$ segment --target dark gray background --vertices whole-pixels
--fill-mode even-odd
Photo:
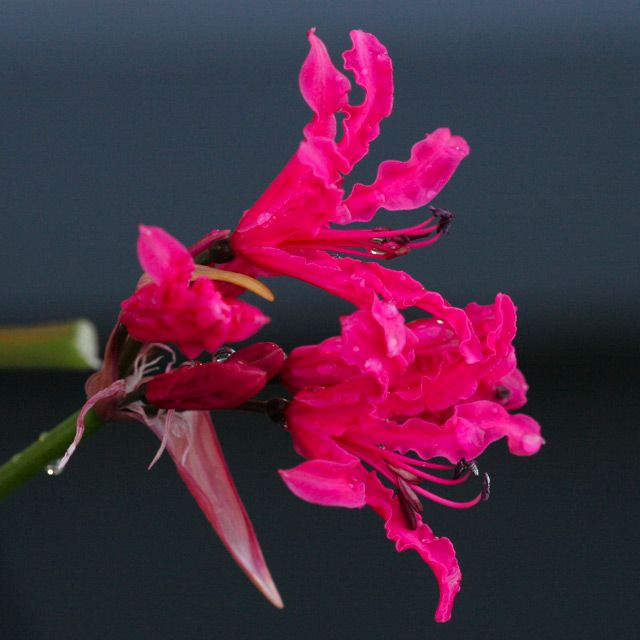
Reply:
[[[352,27],[372,31],[388,46],[396,71],[396,104],[369,156],[354,173],[354,180],[370,181],[380,160],[407,157],[411,144],[440,125],[467,137],[473,151],[436,203],[458,214],[452,233],[436,245],[397,263],[458,304],[490,301],[497,290],[509,293],[520,307],[519,357],[532,386],[528,411],[541,421],[548,444],[535,459],[510,459],[499,444],[482,461],[495,480],[492,501],[469,513],[428,506],[427,522],[456,543],[465,578],[451,624],[434,626],[435,581],[413,553],[396,554],[373,514],[318,508],[295,500],[281,484],[274,470],[296,464],[286,435],[256,419],[223,414],[215,422],[287,607],[282,613],[269,608],[230,562],[166,459],[146,473],[157,443],[139,426],[117,425],[86,441],[63,477],[39,479],[3,503],[0,519],[0,626],[3,638],[389,638],[634,637],[637,553],[637,358],[639,302],[637,175],[640,13],[636,2],[378,2],[79,2],[5,2],[0,7],[1,156],[0,323],[12,323],[86,315],[99,325],[103,339],[136,278],[135,237],[138,222],[161,225],[188,243],[214,227],[232,227],[294,152],[309,114],[297,90],[297,71],[307,52],[305,29],[315,25],[338,63]],[[3,423],[0,452],[5,458],[82,403],[82,375],[0,375]],[[338,316],[350,307],[304,285],[273,281],[279,300],[267,310],[274,320],[261,335],[291,346],[335,334]],[[419,221],[419,214],[381,214],[388,226]]]

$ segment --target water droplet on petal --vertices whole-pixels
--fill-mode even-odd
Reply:
[[[235,353],[235,349],[228,347],[223,347],[216,352],[213,357],[213,362],[224,362]]]
[[[270,221],[273,216],[270,212],[263,212],[258,215],[258,216],[256,220],[256,224],[259,225],[263,225]]]

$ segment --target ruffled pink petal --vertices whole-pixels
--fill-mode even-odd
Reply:
[[[334,169],[315,166],[321,160],[315,160],[314,156],[322,153],[323,145],[319,143],[306,147],[304,142],[301,149],[308,149],[309,154],[299,153],[294,156],[251,208],[244,213],[238,227],[231,237],[232,245],[236,254],[251,263],[256,263],[252,251],[267,247],[273,247],[286,244],[289,239],[295,238],[297,242],[308,242],[312,248],[314,234],[334,219],[336,209],[340,207],[343,193],[340,187],[334,183]],[[274,273],[279,274],[277,268]]]
[[[518,409],[525,405],[527,401],[527,392],[529,387],[524,376],[520,370],[516,368],[507,375],[496,382],[493,388],[494,395],[501,399],[504,407],[508,410],[513,410]]]
[[[371,306],[375,294],[403,309],[413,305],[420,300],[425,291],[423,286],[406,273],[386,268],[377,263],[362,262],[355,259],[333,257],[322,251],[313,251],[297,254],[290,253],[277,247],[253,247],[247,258],[274,274],[287,275],[305,281],[351,302],[360,307]]]
[[[137,246],[139,261],[145,272],[158,284],[165,283],[188,284],[194,267],[193,259],[184,245],[160,227],[139,225],[139,237]]]
[[[299,430],[316,433],[323,438],[339,438],[351,430],[361,428],[362,423],[367,424],[367,416],[373,412],[379,399],[385,392],[384,387],[375,375],[364,375],[352,380],[346,380],[332,387],[319,387],[307,389],[297,393],[287,408],[287,421],[292,437],[296,440]],[[302,455],[307,458],[340,459],[319,450],[309,443]]]
[[[181,420],[165,425],[165,419],[159,417],[149,422],[150,427],[161,441],[165,438],[165,428],[170,429],[166,441],[166,448],[174,462],[179,474],[221,540],[240,567],[254,584],[274,606],[281,608],[283,604],[265,561],[253,527],[234,484],[208,413],[199,411],[181,413]]]
[[[337,145],[332,139],[316,137],[301,142],[296,155],[299,161],[305,166],[309,168],[315,177],[320,179],[328,188],[339,183],[341,179],[340,174],[349,172],[349,164],[339,151]],[[326,222],[338,221],[344,217],[342,203],[334,207],[337,213],[330,216],[325,216]]]
[[[237,407],[256,395],[264,386],[267,380],[264,370],[239,363],[225,362],[196,363],[193,367],[180,367],[166,373],[155,376],[145,384],[145,397],[153,405],[160,408],[183,410],[202,410],[225,409]]]
[[[342,339],[338,337],[332,337],[317,345],[309,345],[295,348],[289,355],[284,364],[280,377],[283,383],[292,391],[298,391],[306,387],[321,386],[325,387],[332,386],[360,374],[360,367],[348,365],[342,357]]]
[[[244,340],[256,332],[269,320],[260,310],[242,301],[233,299],[225,300],[212,281],[205,278],[197,278],[190,287],[179,285],[157,285],[152,283],[139,289],[129,298],[122,303],[121,321],[127,328],[132,337],[143,342],[175,343],[189,359],[196,358],[203,350],[214,352],[227,342]]]
[[[279,473],[288,488],[298,497],[308,502],[326,506],[335,506],[351,508],[359,508],[365,505],[365,481],[366,473],[357,460],[346,463],[338,463],[326,460],[311,460],[303,463],[289,470],[280,470]]]
[[[444,322],[454,331],[458,339],[460,352],[469,364],[482,360],[482,351],[479,339],[474,330],[473,325],[465,311],[449,304],[439,293],[425,290],[423,295],[415,302],[415,306],[433,315],[436,319]]]
[[[395,543],[396,549],[400,552],[410,549],[415,550],[434,573],[440,589],[440,595],[435,617],[436,622],[445,622],[450,619],[455,598],[460,589],[461,575],[454,547],[449,539],[435,536],[430,528],[421,519],[416,513],[417,525],[415,529],[409,529],[397,499],[393,497],[392,491],[383,486],[375,474],[371,473],[367,478],[366,495],[367,503],[384,519],[387,537]]]
[[[413,360],[412,346],[415,341],[412,334],[406,329],[403,317],[395,306],[376,297],[373,301],[370,309],[362,309],[350,315],[341,318],[341,349],[338,357],[348,364],[357,367],[358,373],[369,373],[375,376],[386,386],[390,380],[402,374]]]
[[[233,342],[242,341],[252,336],[270,321],[269,317],[262,313],[260,309],[241,300],[227,301],[230,306],[230,311],[229,320],[226,328],[227,332],[226,341]],[[207,347],[207,351],[214,351],[214,348]]]
[[[399,210],[411,210],[429,203],[437,195],[450,179],[460,162],[469,152],[469,148],[465,140],[458,136],[452,136],[448,128],[440,128],[429,134],[424,139],[413,146],[409,160],[405,162],[397,161],[385,161],[379,167],[376,179],[371,185],[356,184],[344,204],[350,215],[350,221],[370,221],[380,207],[392,211]]]
[[[350,89],[350,81],[332,63],[325,45],[315,34],[315,29],[311,29],[307,34],[310,46],[310,51],[300,70],[299,84],[302,95],[309,106],[314,112],[314,120],[305,128],[305,136],[310,137],[320,136],[334,139],[336,134],[336,125],[335,114],[348,104],[347,96]]]
[[[443,457],[454,463],[462,459],[470,460],[478,457],[492,443],[506,436],[510,452],[516,455],[534,455],[545,442],[540,433],[540,426],[535,420],[523,414],[512,415],[496,402],[478,401],[455,406],[452,416],[442,424],[417,417],[408,419],[402,424],[376,432],[372,426],[369,430],[372,437],[381,437],[384,432],[385,437],[382,441],[389,446],[404,452],[411,450],[424,459]]]
[[[357,30],[350,32],[353,48],[343,53],[344,69],[353,71],[357,84],[365,90],[365,98],[360,105],[348,106],[344,109],[346,116],[344,123],[344,135],[339,143],[339,149],[352,167],[368,153],[369,145],[379,134],[381,120],[391,114],[393,103],[393,71],[392,62],[385,47],[371,34]]]

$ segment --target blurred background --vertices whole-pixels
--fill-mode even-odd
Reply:
[[[188,244],[214,227],[231,228],[293,154],[310,114],[297,89],[297,72],[307,53],[306,30],[314,25],[338,64],[354,27],[372,31],[387,46],[395,66],[395,107],[371,151],[348,180],[370,182],[382,159],[407,159],[411,145],[434,128],[447,125],[470,142],[472,153],[434,203],[457,214],[453,231],[436,245],[395,263],[460,306],[469,301],[490,302],[497,291],[509,293],[519,306],[518,359],[532,386],[527,411],[541,422],[548,445],[533,459],[510,459],[501,444],[482,459],[493,480],[493,498],[470,513],[429,505],[425,521],[456,544],[464,577],[453,620],[443,627],[432,622],[437,597],[435,580],[414,553],[396,554],[373,513],[313,507],[291,496],[274,471],[297,463],[286,434],[257,417],[222,414],[216,418],[219,435],[287,608],[273,611],[233,565],[166,458],[147,473],[158,443],[138,425],[117,424],[86,440],[63,476],[37,479],[0,505],[0,633],[3,638],[384,638],[448,638],[635,637],[637,588],[637,374],[640,304],[637,197],[640,12],[632,0],[385,2],[213,0],[149,1],[4,0],[0,9],[0,210],[4,229],[0,237],[0,325],[86,316],[98,324],[103,341],[140,272],[134,252],[138,223],[161,225]],[[8,457],[83,403],[82,374],[0,374],[1,456]],[[273,320],[260,335],[289,347],[317,341],[338,332],[338,316],[351,307],[305,285],[276,279],[271,284],[279,299],[266,310]],[[380,225],[399,226],[420,221],[421,213],[379,214]]]

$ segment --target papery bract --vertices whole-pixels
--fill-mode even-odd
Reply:
[[[149,376],[151,364],[146,363],[149,351],[161,345],[143,347],[136,360],[132,373],[125,378],[119,378],[118,363],[124,344],[124,334],[117,325],[111,335],[107,346],[103,368],[91,376],[86,384],[88,399],[80,414],[76,438],[61,463],[65,465],[81,437],[84,429],[83,420],[88,410],[94,407],[106,420],[137,420],[148,426],[161,441],[161,447],[152,464],[165,449],[170,455],[179,474],[211,525],[242,570],[273,605],[282,607],[283,603],[266,564],[253,526],[235,486],[208,411],[178,411],[184,406],[205,404],[217,408],[226,408],[246,399],[249,393],[258,392],[267,381],[278,373],[284,358],[282,350],[274,343],[257,343],[233,353],[226,361],[178,368],[156,377]],[[147,395],[151,384],[151,394],[161,408],[159,412],[149,412],[143,400],[134,400],[121,407],[121,403],[142,385],[146,385]],[[228,375],[231,370],[234,385],[230,384]],[[154,385],[153,380],[158,378],[160,382]]]

